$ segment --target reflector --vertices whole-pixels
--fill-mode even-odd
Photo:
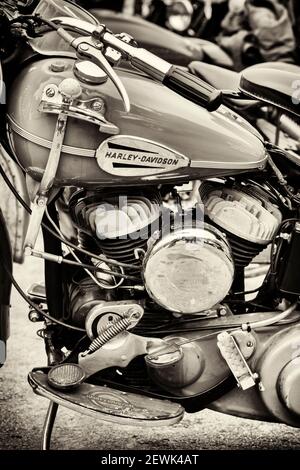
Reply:
[[[74,388],[78,386],[83,382],[85,378],[85,374],[82,368],[77,364],[65,363],[67,364],[60,364],[52,367],[48,373],[48,383],[53,387],[59,389],[65,389],[63,390]]]

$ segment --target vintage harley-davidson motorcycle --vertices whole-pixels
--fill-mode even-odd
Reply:
[[[59,405],[112,422],[146,426],[170,425],[180,421],[185,412],[194,413],[208,407],[225,413],[300,427],[300,314],[299,310],[300,278],[299,157],[265,141],[251,125],[221,103],[226,93],[139,47],[127,34],[113,34],[86,12],[66,1],[50,0],[31,2],[31,10],[7,0],[1,10],[1,155],[10,157],[11,165],[0,167],[1,178],[18,201],[15,223],[1,214],[0,239],[1,360],[3,364],[8,331],[10,292],[12,283],[30,306],[29,320],[44,324],[39,333],[45,342],[48,365],[32,370],[27,378],[34,392],[50,401],[43,434],[43,449],[49,448],[52,429]],[[267,68],[243,72],[239,97],[261,100],[298,116],[300,108],[292,95],[297,74]],[[23,248],[26,255],[41,258],[45,265],[45,283],[37,283],[24,293],[12,274],[12,253],[16,261],[22,259]],[[253,292],[244,288],[245,270],[259,253],[270,247],[270,266],[262,286]],[[36,243],[40,226],[43,234],[44,249],[38,249]],[[20,222],[24,211],[30,215],[27,230]],[[8,199],[1,202],[4,215]]]

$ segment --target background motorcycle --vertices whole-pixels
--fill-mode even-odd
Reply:
[[[113,31],[120,33],[126,30],[130,35],[136,39],[139,45],[146,48],[166,60],[179,65],[187,65],[190,71],[218,89],[238,90],[240,76],[238,72],[227,70],[233,66],[230,58],[216,45],[208,41],[197,39],[190,40],[174,34],[142,20],[137,17],[129,17],[125,15],[105,10],[92,9],[91,13],[97,18],[102,21]],[[300,129],[295,117],[282,113],[279,120],[276,109],[256,100],[233,99],[227,98],[226,105],[246,119],[260,131],[266,139],[273,143],[278,144],[283,148],[297,153],[299,148],[300,134]],[[288,70],[292,70],[296,73],[298,69],[293,64],[277,63],[267,64],[261,66]],[[191,59],[196,56],[196,60]]]
[[[51,400],[44,431],[43,448],[48,447],[58,404],[110,421],[154,426],[177,423],[185,411],[195,412],[207,407],[241,416],[279,421],[299,428],[299,314],[297,310],[299,291],[299,163],[291,160],[289,154],[275,147],[266,147],[260,136],[247,122],[221,107],[222,94],[197,78],[137,47],[130,37],[114,35],[96,24],[92,17],[68,3],[43,0],[38,5],[39,16],[20,17],[15,9],[7,8],[2,18],[1,31],[11,32],[1,58],[8,95],[1,135],[2,148],[26,171],[26,184],[33,206],[24,245],[28,254],[45,260],[45,291],[39,283],[24,294],[12,276],[7,233],[2,228],[0,249],[1,273],[6,282],[1,312],[7,320],[10,281],[31,306],[30,320],[46,322],[39,334],[45,339],[48,367],[33,370],[28,377],[34,392]],[[243,74],[240,88],[247,97],[277,101],[279,108],[298,114],[297,104],[292,105],[288,85],[294,74],[280,72],[274,78],[267,69],[254,76],[251,71]],[[258,253],[269,246],[273,249],[270,270],[254,301],[248,300],[243,285],[243,272]],[[5,170],[0,173],[26,211],[31,210],[6,176]],[[112,69],[122,57],[140,70]],[[35,250],[35,242],[42,219],[44,251]],[[1,321],[1,335],[6,334],[7,321]],[[193,182],[190,189],[181,185]]]
[[[149,21],[142,17],[143,9],[136,8],[129,15],[127,9],[124,9],[124,2],[113,4],[101,0],[97,1],[85,0],[77,1],[80,5],[91,12],[100,22],[104,21],[108,28],[118,33],[125,31],[137,40],[140,46],[148,49],[160,56],[171,62],[179,65],[186,66],[193,60],[202,60],[228,68],[233,68],[233,63],[230,57],[217,45],[212,42],[202,38],[192,38],[184,37],[163,27],[159,22],[153,21]]]
[[[206,1],[198,0],[194,1],[184,0],[155,0],[143,3],[144,7],[141,11],[142,16],[146,19],[179,34],[207,41],[213,43],[217,46],[218,41],[217,39],[222,31],[222,22],[228,13],[229,9],[227,0],[219,0]],[[264,61],[252,35],[250,33],[245,39],[241,56],[242,68]],[[229,57],[231,62],[230,68],[234,68],[234,64],[230,54],[218,45],[223,52]]]
[[[144,2],[144,8],[141,9],[142,16],[148,20],[160,25],[168,28],[177,33],[182,35],[209,39],[213,41],[220,31],[222,20],[228,11],[227,1],[208,1],[196,0],[192,1],[188,0],[152,0]]]

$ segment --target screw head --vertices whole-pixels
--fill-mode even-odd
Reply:
[[[46,90],[46,94],[48,98],[49,97],[51,98],[55,96],[55,89],[51,87],[50,87]]]
[[[124,317],[127,318],[131,318],[132,320],[136,320],[140,319],[141,315],[141,312],[133,307],[132,307],[125,313]]]
[[[40,208],[41,207],[45,206],[45,200],[41,198],[39,198],[37,202],[37,204]]]
[[[101,111],[103,107],[103,103],[99,100],[95,101],[94,101],[91,106],[92,109],[97,112]]]
[[[227,310],[225,308],[221,308],[219,312],[219,313],[221,316],[225,316],[227,314]]]
[[[252,348],[254,345],[252,341],[250,339],[247,343],[247,347]]]

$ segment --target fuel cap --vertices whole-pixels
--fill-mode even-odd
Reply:
[[[95,64],[89,61],[76,61],[74,67],[74,74],[79,81],[92,85],[99,85],[104,83],[108,80],[108,75],[99,67]]]
[[[49,385],[57,389],[63,390],[67,390],[76,388],[83,382],[85,378],[85,374],[83,368],[77,364],[67,363],[65,364],[60,364],[52,367],[48,373],[48,381]]]

